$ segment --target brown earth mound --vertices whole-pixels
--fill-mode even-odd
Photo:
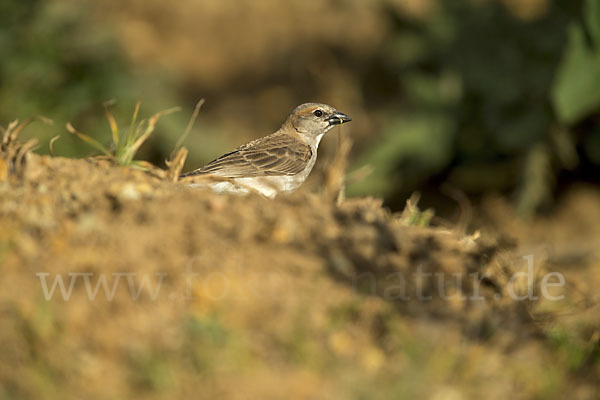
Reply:
[[[1,267],[0,398],[39,399],[74,398],[416,398],[460,399],[484,395],[488,398],[529,398],[569,392],[572,397],[586,398],[594,389],[593,381],[570,382],[570,371],[550,349],[538,320],[534,321],[531,302],[509,300],[507,280],[523,263],[509,241],[467,236],[442,228],[409,226],[410,215],[392,215],[375,199],[352,199],[337,205],[323,197],[302,192],[273,201],[257,197],[222,196],[164,181],[159,174],[120,167],[99,159],[75,160],[28,155],[17,160],[18,152],[5,150],[0,162],[0,259]]]

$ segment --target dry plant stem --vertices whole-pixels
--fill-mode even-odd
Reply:
[[[33,117],[29,117],[19,124],[19,120],[12,121],[6,129],[3,129],[4,133],[2,144],[4,148],[5,147],[14,142],[21,131],[21,130],[32,122],[37,120],[49,125],[53,124],[52,120],[42,116],[35,116]]]
[[[111,131],[114,144],[118,149],[119,143],[120,138],[119,137],[118,126],[114,116],[110,113],[109,109],[110,105],[114,104],[114,100],[103,103],[105,110],[105,115],[109,123]],[[139,108],[139,100],[135,107]]]
[[[26,156],[29,151],[31,151],[36,148],[38,144],[38,140],[35,138],[30,140],[21,146],[18,151],[15,158],[15,165],[21,165],[25,156]]]
[[[177,181],[182,170],[186,159],[188,154],[188,150],[183,147],[176,152],[174,157],[170,160],[165,162],[168,168],[167,175],[167,179],[172,182],[176,182]]]
[[[60,135],[56,135],[50,140],[49,145],[49,151],[51,156],[54,157],[55,157],[54,149],[53,148],[54,142],[56,142],[60,137]]]
[[[8,173],[17,174],[22,173],[27,154],[38,145],[38,140],[34,138],[23,144],[16,141],[17,138],[22,129],[35,120],[39,120],[47,124],[52,124],[52,121],[44,117],[38,116],[28,118],[19,124],[18,120],[11,122],[6,129],[3,130],[4,133],[0,147],[0,151],[5,160],[4,167],[6,174],[2,175],[8,175]]]
[[[13,142],[16,137],[16,136],[13,132],[18,123],[18,120],[14,120],[16,121],[12,121],[4,131],[4,134],[2,144],[3,150],[12,142]]]

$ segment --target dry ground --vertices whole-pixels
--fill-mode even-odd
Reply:
[[[598,220],[600,204],[597,192],[584,191],[568,200],[556,217],[520,223],[501,199],[490,199],[481,217],[481,237],[447,229],[406,225],[410,216],[390,214],[376,199],[350,199],[337,206],[321,195],[301,193],[271,201],[258,197],[219,196],[207,191],[194,191],[146,172],[116,166],[98,159],[76,160],[28,155],[23,163],[7,151],[0,158],[0,399],[126,399],[183,398],[282,399],[381,399],[552,398],[593,399],[599,396],[599,320],[594,298],[598,281]],[[561,271],[568,277],[567,287],[552,294],[566,294],[564,301],[514,301],[508,297],[507,281],[515,271],[525,269],[525,255],[533,255],[537,280],[547,271]],[[73,279],[72,293],[65,301],[59,286],[47,301],[42,282],[50,289],[57,276],[63,278],[66,291]],[[100,287],[93,300],[88,293],[104,278],[109,292]],[[568,222],[568,231],[556,228]]]

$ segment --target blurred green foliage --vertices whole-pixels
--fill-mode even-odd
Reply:
[[[101,141],[110,143],[110,130],[103,113],[102,102],[111,99],[117,99],[119,104],[115,109],[118,118],[130,119],[136,100],[151,93],[146,103],[151,112],[168,107],[173,98],[166,88],[165,82],[147,79],[148,73],[142,69],[134,71],[127,63],[122,50],[116,41],[109,26],[93,19],[93,2],[87,1],[73,2],[69,1],[49,2],[34,0],[0,2],[0,80],[2,84],[0,92],[0,121],[3,126],[13,119],[23,119],[35,115],[43,115],[55,121],[54,128],[30,126],[26,134],[40,139],[39,152],[47,153],[50,138],[60,133],[62,138],[53,146],[59,155],[78,156],[89,153],[90,149],[82,142],[66,133],[65,123],[71,121]]]
[[[350,188],[355,193],[376,193],[399,205],[406,196],[425,182],[447,182],[471,195],[493,190],[515,193],[520,212],[528,215],[551,200],[556,177],[561,170],[576,168],[583,148],[592,147],[597,155],[600,142],[596,137],[600,125],[589,118],[600,110],[600,54],[597,47],[600,39],[600,2],[587,1],[581,18],[583,3],[578,1],[549,1],[546,13],[532,21],[524,21],[511,14],[502,4],[495,2],[441,1],[435,15],[416,21],[395,15],[395,34],[390,37],[371,66],[366,91],[385,89],[385,96],[369,93],[383,112],[383,135],[359,161],[358,165],[368,163],[374,166],[374,175]],[[589,124],[582,134],[576,129],[584,120]],[[583,144],[593,140],[593,146]]]
[[[583,19],[582,23],[574,23],[569,26],[568,43],[553,88],[553,99],[558,116],[563,121],[570,124],[575,123],[599,109],[600,105],[600,2],[588,0],[585,4]]]

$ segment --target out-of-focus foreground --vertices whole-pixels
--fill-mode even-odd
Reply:
[[[600,323],[595,289],[600,283],[598,248],[600,244],[600,194],[581,189],[552,222],[537,218],[532,227],[517,220],[503,200],[488,200],[485,216],[487,230],[471,236],[455,230],[418,226],[428,219],[411,204],[403,214],[391,214],[372,198],[348,200],[337,206],[327,197],[302,192],[273,201],[257,197],[220,196],[209,191],[191,190],[142,171],[112,165],[105,160],[80,160],[30,155],[10,173],[5,152],[0,155],[0,315],[0,399],[164,398],[291,399],[463,399],[550,398],[595,399],[598,393]],[[552,278],[552,287],[543,288],[545,277],[560,270],[566,285]],[[586,204],[585,211],[572,204]]]

